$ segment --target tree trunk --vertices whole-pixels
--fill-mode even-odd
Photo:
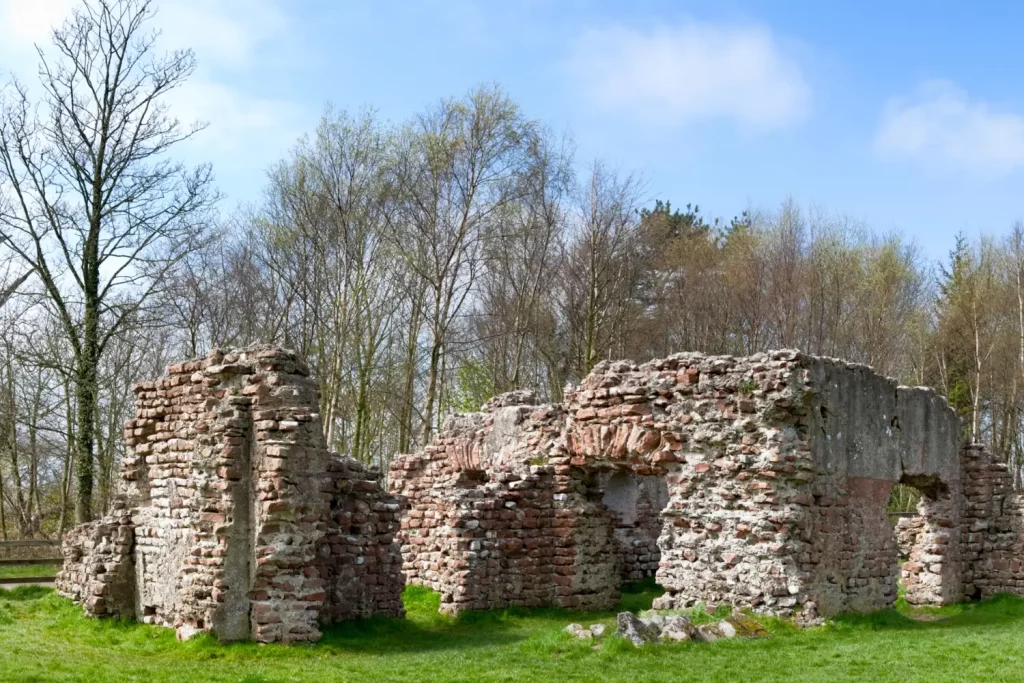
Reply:
[[[973,398],[972,396],[972,441],[978,444],[980,436],[979,434],[980,426],[980,399],[982,380],[982,357],[980,347],[980,335],[978,327],[976,305],[975,308],[974,342],[975,348],[975,365],[976,379]]]
[[[0,534],[5,542],[8,538],[6,520],[5,494],[3,472],[2,463],[0,463]]]
[[[88,301],[86,305],[84,326],[81,352],[76,360],[75,388],[76,408],[75,463],[77,471],[78,490],[76,500],[76,518],[80,524],[92,520],[92,499],[94,479],[94,447],[95,417],[97,402],[98,313],[95,301]]]
[[[405,383],[399,423],[399,453],[409,453],[413,434],[413,416],[415,397],[416,359],[421,321],[423,298],[425,294],[425,284],[419,284],[410,312],[410,323],[406,349],[405,366]]]
[[[433,417],[438,376],[440,368],[441,352],[441,336],[435,331],[432,346],[425,398],[424,421],[422,432],[422,443],[425,445],[429,443],[433,429]]]

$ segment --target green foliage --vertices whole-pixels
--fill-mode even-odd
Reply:
[[[474,358],[467,358],[458,368],[455,374],[455,380],[451,393],[451,405],[456,411],[464,413],[478,411],[484,403],[494,395],[495,391],[494,382],[491,374],[487,367],[480,361]]]
[[[716,225],[707,223],[700,214],[699,206],[688,203],[682,212],[677,209],[673,210],[670,201],[663,201],[658,199],[653,209],[641,209],[641,222],[647,230],[653,230],[654,235],[660,240],[685,240],[698,237],[703,238],[709,236]]]
[[[741,395],[748,396],[752,395],[757,386],[757,382],[753,378],[748,378],[741,381],[738,387],[738,390]]]
[[[974,358],[975,329],[981,322],[978,318],[979,297],[982,293],[979,287],[979,274],[980,266],[971,247],[964,234],[957,235],[954,249],[950,252],[948,265],[940,266],[939,297],[937,303],[937,323],[936,338],[942,360],[946,399],[963,420],[965,429],[969,429],[972,409],[972,395],[970,381]]]
[[[783,620],[763,619],[773,637],[757,641],[723,640],[712,644],[688,643],[637,648],[615,635],[597,642],[573,639],[561,631],[568,622],[603,623],[614,628],[615,612],[582,613],[553,609],[512,609],[464,614],[457,618],[438,615],[439,595],[419,587],[409,587],[404,596],[408,619],[370,619],[328,628],[320,644],[295,646],[243,644],[221,645],[207,635],[179,644],[170,629],[84,617],[80,608],[44,589],[26,587],[0,593],[0,680],[173,681],[553,681],[697,681],[704,683],[735,681],[910,681],[1017,680],[1024,660],[1019,644],[1024,634],[1024,599],[1001,597],[982,603],[935,609],[912,609],[901,600],[895,610],[839,618],[822,628],[802,630]],[[661,590],[649,582],[624,588],[622,609],[641,611]],[[702,620],[715,618],[700,609],[690,613]]]
[[[921,493],[915,488],[901,484],[897,484],[893,487],[887,507],[888,513],[897,513],[916,512],[917,505],[921,498]]]

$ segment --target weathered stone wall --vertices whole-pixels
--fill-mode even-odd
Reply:
[[[401,540],[406,580],[436,589],[442,594],[442,610],[448,612],[496,607],[553,605],[577,608],[606,608],[618,601],[619,567],[611,513],[600,502],[600,490],[592,478],[571,470],[562,432],[565,411],[555,405],[536,406],[530,393],[517,392],[492,400],[481,413],[451,418],[436,439],[420,454],[398,457],[392,465],[390,488],[408,503],[402,523]]]
[[[918,507],[918,515],[913,518],[913,526],[907,524],[902,534],[909,545],[909,555],[901,570],[906,599],[910,604],[929,605],[943,605],[961,600],[965,595],[964,577],[965,563],[963,556],[962,539],[964,534],[962,518],[963,497],[960,482],[955,482],[953,490],[942,489],[929,491],[923,495]]]
[[[83,604],[90,615],[126,618],[135,616],[134,597],[134,569],[131,552],[134,538],[133,526],[123,498],[116,498],[111,514],[106,519],[81,525],[71,531],[64,537],[61,549],[64,559],[64,564],[56,579],[56,587],[59,593]]]
[[[243,350],[216,350],[205,358],[170,366],[166,377],[136,386],[136,417],[126,425],[125,438],[130,451],[122,467],[134,540],[132,551],[135,613],[143,621],[175,628],[181,637],[211,629],[221,640],[308,641],[320,638],[319,625],[338,619],[378,613],[400,615],[401,574],[394,543],[396,503],[380,489],[372,475],[353,462],[333,461],[325,448],[318,410],[318,390],[304,363],[291,352],[271,347],[255,347]],[[80,581],[70,578],[60,589],[68,596],[81,600]],[[67,557],[64,574],[79,576],[75,558]],[[344,585],[348,580],[361,582],[357,588]],[[96,529],[107,529],[111,524],[105,519]]]
[[[666,593],[655,601],[658,609],[725,604],[809,621],[843,612],[876,610],[892,604],[900,572],[912,604],[939,604],[1006,591],[1024,595],[1024,504],[1012,491],[1012,475],[979,447],[960,448],[958,420],[945,401],[927,389],[900,387],[866,367],[784,350],[742,358],[686,353],[642,364],[603,362],[560,403],[539,405],[529,391],[492,398],[479,413],[453,416],[423,452],[394,459],[386,493],[376,471],[326,452],[317,410],[318,391],[301,359],[277,348],[227,350],[169,368],[166,378],[138,385],[136,415],[126,426],[125,495],[110,516],[68,533],[58,588],[94,615],[128,616],[175,628],[183,638],[208,629],[224,640],[303,641],[319,639],[321,626],[342,619],[403,614],[400,596],[405,580],[440,591],[443,611],[548,605],[584,609],[610,608],[618,601],[620,583],[655,574]],[[885,508],[895,483],[913,486],[923,493],[917,516],[901,526],[900,547]],[[900,549],[910,557],[899,568]]]
[[[911,553],[919,535],[924,527],[924,519],[916,514],[912,516],[901,516],[896,520],[895,527],[896,541],[900,557],[903,558],[908,558]]]
[[[558,576],[593,605],[612,600],[619,580],[641,576],[655,552],[624,553],[624,543],[641,540],[628,512],[636,504],[626,478],[653,478],[666,483],[668,500],[655,524],[646,513],[643,530],[658,529],[658,580],[667,590],[656,604],[661,608],[723,603],[807,619],[849,611],[868,611],[889,606],[897,595],[898,549],[886,508],[892,486],[899,481],[923,490],[922,525],[907,571],[915,574],[908,599],[933,604],[953,601],[963,594],[960,532],[963,491],[958,439],[959,421],[945,402],[930,390],[901,387],[863,366],[781,350],[745,358],[685,353],[639,365],[623,362],[599,364],[579,386],[566,389],[563,405],[509,407],[523,397],[502,397],[479,413],[456,417],[423,453],[398,459],[392,472],[392,488],[410,508],[401,536],[408,577],[442,591],[448,611],[514,604],[526,596],[530,604],[559,604],[563,596],[532,588],[524,593],[518,565],[497,549],[502,530],[487,518],[507,504],[512,482],[523,489],[552,492],[553,520],[540,493],[536,527],[526,533],[540,547],[561,552]],[[533,570],[547,577],[543,563]],[[554,541],[547,529],[563,534]]]
[[[724,602],[757,608],[787,609],[777,602],[792,599],[789,587],[799,581],[799,568],[792,560],[802,542],[792,529],[805,521],[793,493],[806,485],[797,442],[789,432],[764,428],[759,408],[771,404],[780,415],[768,424],[792,419],[788,411],[792,355],[741,360],[697,354],[682,354],[640,365],[604,362],[577,388],[565,394],[571,421],[568,427],[570,450],[578,454],[579,465],[627,467],[640,475],[664,473],[671,499],[662,513],[661,555],[657,579],[668,591],[658,602],[659,607],[687,608],[698,602],[712,605]]]
[[[1013,491],[1012,475],[1005,464],[996,462],[982,445],[970,445],[963,450],[964,488],[964,503],[960,539],[960,549],[965,569],[963,577],[965,596],[975,598],[983,598],[1004,592],[1020,596],[1024,595],[1024,499]]]
[[[326,538],[316,565],[321,577],[327,580],[327,601],[319,617],[323,624],[377,615],[404,616],[401,596],[404,586],[400,549],[396,542],[400,521],[400,507],[396,499],[382,491],[379,483],[380,473],[350,458],[334,457],[329,465],[331,502],[330,517]]]

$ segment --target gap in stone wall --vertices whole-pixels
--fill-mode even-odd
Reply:
[[[669,501],[667,482],[663,476],[651,475],[640,475],[630,471],[617,470],[600,476],[603,492],[601,502],[611,513],[616,523],[614,534],[618,546],[620,573],[623,582],[635,582],[654,577],[661,555],[658,543],[663,524],[662,513]]]
[[[894,525],[893,532],[898,551],[896,572],[908,603],[918,605],[942,605],[958,601],[962,596],[960,549],[960,524],[958,492],[951,490],[948,484],[936,476],[920,475],[904,475],[898,483],[919,493],[915,516],[900,518]]]

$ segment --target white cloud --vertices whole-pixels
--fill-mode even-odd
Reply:
[[[784,55],[768,28],[750,25],[731,25],[688,21],[680,25],[642,32],[621,27],[588,31],[573,43],[569,62],[570,72],[579,82],[587,99],[603,109],[620,112],[637,119],[675,125],[701,120],[725,118],[745,128],[768,129],[790,125],[804,118],[810,108],[811,92],[796,61]]]
[[[74,0],[3,0],[0,4],[0,16],[4,20],[0,24],[8,41],[8,46],[12,43],[19,47],[30,46],[34,43],[45,40],[53,27],[61,23],[64,18],[70,14],[71,9],[75,4]]]
[[[34,45],[48,43],[51,30],[62,22],[65,17],[70,15],[75,0],[0,0],[0,83],[5,82],[10,72],[22,79],[30,78],[35,72],[36,56]]]
[[[883,109],[880,126],[874,141],[875,150],[886,157],[914,159],[929,164],[940,164],[949,168],[978,172],[1002,174],[1024,166],[1024,116],[997,109],[985,102],[971,100],[966,92],[945,79],[923,82],[910,96],[890,99]]]
[[[222,67],[243,68],[253,60],[261,46],[278,36],[285,34],[289,27],[288,17],[274,0],[165,0],[158,4],[157,22],[163,31],[164,41],[168,46],[188,46],[194,50],[201,64],[207,62]]]
[[[272,149],[276,155],[295,142],[304,130],[304,109],[297,104],[284,100],[262,98],[246,94],[239,90],[206,78],[194,77],[168,97],[173,115],[184,123],[201,122],[209,124],[194,145],[208,153],[232,153],[232,159],[225,159],[226,163],[239,163],[238,152],[247,155],[254,150]]]

